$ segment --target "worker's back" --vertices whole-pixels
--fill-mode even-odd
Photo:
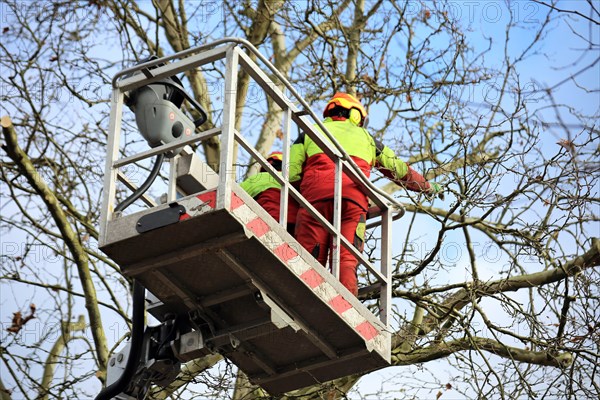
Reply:
[[[330,159],[309,136],[301,135],[292,147],[292,158],[290,164],[290,181],[296,181],[299,170],[303,170],[301,186],[301,191],[304,197],[311,202],[334,198],[335,165]],[[348,120],[335,120],[327,117],[323,122],[327,129],[335,138],[361,169],[365,175],[369,176],[375,157],[375,143],[369,133],[363,128],[357,126]],[[342,183],[343,198],[354,200],[362,206],[367,208],[367,198],[360,189],[348,176],[344,175]]]

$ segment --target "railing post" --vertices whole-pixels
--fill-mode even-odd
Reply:
[[[291,109],[287,106],[283,111],[284,113],[282,147],[282,167],[281,172],[284,183],[281,188],[280,213],[280,224],[285,227],[287,227],[287,223],[289,219],[288,212],[288,199],[289,167],[290,145],[291,117]]]
[[[381,232],[382,237],[381,242],[381,272],[385,279],[382,283],[380,295],[380,304],[381,308],[380,313],[380,319],[388,328],[390,324],[390,312],[392,301],[392,268],[390,238],[391,240],[391,211],[389,207],[386,207],[381,216],[382,219]]]
[[[340,273],[340,249],[341,219],[342,195],[342,178],[343,174],[342,159],[338,157],[334,161],[335,165],[334,186],[333,222],[335,233],[333,236],[332,245],[331,270],[335,278],[339,279]]]
[[[180,155],[176,155],[169,160],[169,177],[168,186],[167,199],[167,203],[171,203],[177,199],[177,188],[176,184],[177,176],[177,165],[180,159]]]
[[[101,246],[105,241],[106,226],[113,216],[114,202],[116,194],[117,168],[113,167],[114,162],[119,156],[119,151],[124,94],[117,88],[113,88],[111,99],[111,106],[107,144],[107,156],[105,164],[104,179],[104,189],[102,203],[100,221],[99,242]]]
[[[226,56],[226,69],[224,77],[225,82],[223,112],[223,118],[221,140],[221,149],[219,171],[219,186],[217,192],[216,208],[220,209],[223,208],[228,209],[231,201],[231,189],[232,183],[235,179],[235,170],[233,166],[233,152],[235,140],[234,134],[235,124],[238,59],[238,47],[228,49]]]

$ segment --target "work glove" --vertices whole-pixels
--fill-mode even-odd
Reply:
[[[434,182],[430,182],[430,188],[427,193],[427,197],[431,200],[432,200],[436,197],[440,198],[443,202],[444,198],[443,187],[440,185]]]

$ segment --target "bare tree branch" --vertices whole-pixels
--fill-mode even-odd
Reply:
[[[70,340],[74,339],[74,333],[80,331],[84,331],[86,327],[85,318],[81,314],[76,322],[67,321],[63,322],[61,332],[59,337],[50,351],[46,360],[43,376],[40,385],[39,393],[38,397],[43,400],[47,400],[51,392],[51,383],[54,376],[55,368],[59,362],[58,360],[62,352]]]
[[[99,364],[99,370],[105,370],[108,358],[107,342],[104,331],[95,288],[90,273],[88,256],[72,226],[51,189],[47,186],[44,180],[35,169],[26,153],[19,146],[16,133],[11,120],[8,116],[3,116],[1,120],[2,130],[6,143],[3,148],[7,154],[18,166],[23,175],[44,201],[47,206],[69,249],[77,266],[79,277],[85,296],[85,301]]]
[[[497,355],[506,358],[525,363],[562,368],[566,368],[570,366],[573,360],[573,356],[569,353],[563,353],[558,355],[554,355],[546,351],[537,352],[511,347],[490,339],[484,338],[473,337],[471,338],[460,339],[413,350],[407,354],[403,354],[400,352],[394,352],[393,359],[393,365],[409,365],[426,362],[445,357],[456,352],[468,350],[480,349]]]

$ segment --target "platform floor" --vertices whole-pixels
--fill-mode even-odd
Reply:
[[[164,303],[163,311],[178,314],[196,313],[206,322],[201,328],[213,350],[221,353],[246,373],[250,380],[275,395],[306,386],[331,380],[351,374],[373,370],[389,365],[390,353],[390,336],[381,322],[308,253],[247,194],[235,185],[230,209],[215,209],[216,194],[214,190],[179,199],[177,203],[184,206],[186,211],[176,223],[140,234],[134,229],[140,217],[165,209],[166,205],[119,218],[108,223],[106,239],[100,248],[121,266],[124,273],[138,280]]]

